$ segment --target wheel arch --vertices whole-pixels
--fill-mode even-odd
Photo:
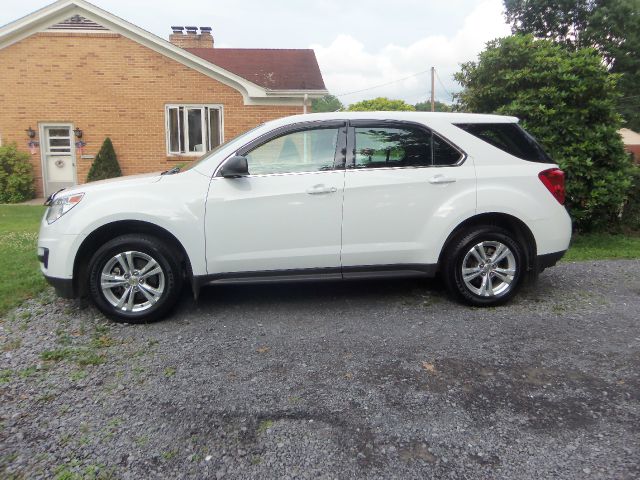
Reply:
[[[445,253],[453,242],[466,230],[470,227],[483,225],[496,226],[505,229],[514,235],[516,239],[523,247],[526,258],[527,271],[537,273],[537,246],[535,238],[530,228],[520,219],[512,215],[501,212],[486,212],[469,217],[457,225],[452,231],[445,241],[439,255],[438,262],[438,268],[442,268],[441,267]]]
[[[94,252],[102,245],[112,239],[125,234],[145,234],[152,235],[168,243],[181,255],[180,262],[185,276],[189,282],[193,276],[190,258],[180,241],[170,232],[164,228],[150,222],[135,220],[121,220],[105,224],[92,231],[82,242],[75,256],[73,271],[73,278],[74,290],[78,296],[86,295],[87,285],[86,278],[89,262]]]

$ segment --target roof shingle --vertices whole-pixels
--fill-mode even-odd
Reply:
[[[314,51],[310,49],[250,49],[228,48],[186,48],[185,50],[258,85],[271,90],[324,90],[325,86]]]

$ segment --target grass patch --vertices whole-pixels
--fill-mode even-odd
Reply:
[[[45,210],[45,206],[9,205],[0,205],[0,273],[0,316],[26,299],[31,298],[44,289],[46,284],[39,268],[39,264],[36,256],[37,236],[40,222]]]
[[[628,235],[599,233],[592,233],[590,234],[574,235],[569,249],[563,259],[565,261],[580,261],[614,259],[636,259],[640,258],[640,233]]]
[[[45,361],[75,361],[80,366],[95,365],[99,365],[105,362],[105,357],[93,350],[88,348],[63,347],[52,350],[48,350],[41,353],[41,359]]]
[[[268,419],[264,420],[262,420],[258,426],[257,431],[258,435],[264,433],[269,429],[273,427],[275,421]]]

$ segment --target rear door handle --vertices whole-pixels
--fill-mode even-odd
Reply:
[[[334,193],[338,191],[336,187],[328,187],[323,184],[318,184],[306,190],[306,193],[313,195],[322,194]]]
[[[434,176],[429,179],[429,183],[434,184],[445,184],[452,183],[456,182],[456,178],[450,177],[440,174]]]

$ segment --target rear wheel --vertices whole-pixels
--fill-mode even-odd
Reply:
[[[133,323],[142,323],[156,320],[162,317],[173,307],[179,296],[182,285],[182,277],[177,252],[155,237],[142,235],[123,235],[108,242],[95,253],[89,264],[89,290],[92,301],[104,314],[115,321]]]
[[[449,291],[466,303],[477,306],[492,306],[504,303],[514,296],[521,285],[524,276],[525,264],[523,249],[511,233],[498,227],[484,226],[466,230],[456,237],[446,252],[444,264],[444,276]]]

